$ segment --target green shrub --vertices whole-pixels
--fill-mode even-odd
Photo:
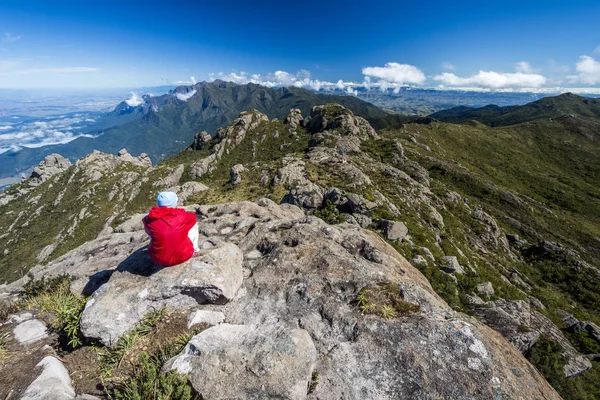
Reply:
[[[313,393],[317,386],[319,382],[319,374],[317,370],[313,371],[311,376],[311,380],[309,384],[308,390],[308,394],[309,394]]]
[[[584,332],[565,332],[565,334],[571,343],[576,347],[578,351],[584,354],[600,354],[600,344],[592,337],[588,333]]]
[[[110,394],[110,397],[119,400],[186,400],[197,399],[198,397],[193,391],[185,375],[179,374],[175,371],[170,371],[164,374],[160,373],[162,365],[144,352],[139,355],[139,363],[136,367],[133,373],[134,376],[128,380]]]
[[[342,223],[346,221],[344,214],[341,214],[334,204],[328,199],[327,199],[324,206],[320,209],[316,210],[314,213],[315,216],[322,219],[329,224],[338,224]]]

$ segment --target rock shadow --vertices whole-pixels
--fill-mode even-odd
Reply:
[[[147,277],[165,268],[164,266],[157,265],[152,262],[147,250],[148,246],[144,246],[135,251],[117,266],[116,271],[129,273],[142,276]]]
[[[124,272],[147,277],[161,270],[166,267],[153,264],[149,256],[147,250],[147,246],[143,246],[132,253],[113,270],[106,270],[100,271],[90,276],[89,279],[82,292],[85,296],[89,296],[97,290],[101,286],[108,281],[115,271]]]

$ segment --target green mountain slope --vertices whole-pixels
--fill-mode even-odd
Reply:
[[[571,93],[568,93],[553,97],[546,97],[534,102],[521,106],[500,107],[491,105],[480,108],[458,107],[434,113],[430,117],[446,122],[464,122],[470,120],[476,120],[490,126],[506,126],[535,120],[545,118],[554,118],[567,115],[572,115],[580,117],[596,119],[600,118],[600,100],[587,98],[575,95]]]
[[[203,130],[213,132],[218,128],[231,122],[241,112],[248,109],[255,109],[266,114],[271,118],[283,118],[291,108],[298,108],[306,115],[314,105],[335,101],[344,105],[357,114],[366,118],[379,128],[398,123],[400,120],[371,104],[351,96],[339,96],[319,94],[300,88],[283,88],[275,89],[253,84],[241,85],[220,81],[215,81],[210,83],[203,82],[192,86],[196,93],[186,101],[180,100],[175,96],[184,90],[189,91],[190,87],[181,87],[168,94],[148,99],[149,104],[140,105],[119,118],[107,118],[103,120],[127,121],[133,113],[140,116],[136,119],[104,130],[102,135],[96,138],[82,137],[66,144],[36,148],[26,148],[16,153],[8,153],[0,154],[0,177],[15,175],[34,166],[50,153],[58,153],[74,161],[95,150],[114,154],[122,148],[127,148],[131,154],[137,155],[147,153],[155,163],[185,148],[191,141],[196,133]],[[117,109],[128,108],[123,102]],[[142,108],[146,114],[141,113]]]

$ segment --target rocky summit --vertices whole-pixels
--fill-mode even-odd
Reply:
[[[186,150],[158,164],[123,150],[116,156],[95,152],[70,165],[57,155],[49,156],[31,178],[1,194],[4,233],[2,275],[7,282],[0,288],[0,397],[30,398],[323,399],[546,399],[575,398],[584,390],[594,394],[600,339],[593,284],[598,275],[593,225],[585,225],[574,238],[568,221],[595,216],[574,206],[562,214],[548,207],[536,185],[507,187],[500,173],[473,167],[473,163],[450,143],[469,130],[472,149],[478,149],[495,135],[513,135],[513,128],[425,121],[376,132],[367,121],[339,104],[315,105],[307,115],[293,108],[282,121],[250,109],[212,135],[201,130]],[[148,238],[141,221],[159,189],[177,191],[181,206],[197,215],[200,251],[198,256],[172,268],[153,265],[147,252]],[[539,125],[519,126],[519,135],[536,135]],[[574,131],[572,140],[590,140]]]

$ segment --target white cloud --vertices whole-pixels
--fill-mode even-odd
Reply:
[[[289,86],[309,88],[317,91],[325,87],[332,87],[336,85],[334,83],[312,79],[309,71],[305,70],[301,70],[294,74],[281,70],[263,76],[259,74],[249,74],[243,71],[227,73],[220,72],[216,74],[209,74],[209,78],[213,80],[218,79],[239,84],[244,84],[251,83],[258,84],[269,87],[291,87]]]
[[[24,147],[33,148],[56,144],[66,143],[75,139],[81,136],[91,137],[92,136],[80,133],[80,129],[84,119],[76,115],[72,117],[59,116],[58,118],[49,117],[21,124],[15,121],[14,132],[0,134],[0,154],[9,151],[18,151]]]
[[[177,93],[176,96],[178,99],[182,101],[186,101],[195,95],[197,91],[195,90],[193,90],[187,93]]]
[[[600,45],[598,45],[593,51],[594,54],[600,54]]]
[[[479,71],[478,73],[469,77],[459,77],[455,74],[446,72],[433,77],[433,79],[441,82],[442,84],[452,86],[473,86],[491,89],[496,89],[510,87],[526,87],[537,88],[543,86],[546,82],[546,78],[539,74],[525,73],[521,72],[511,73],[502,73],[491,71]]]
[[[405,64],[401,64],[394,62],[389,62],[383,67],[366,67],[362,69],[363,75],[373,78],[377,78],[383,81],[400,85],[411,84],[415,84],[419,85],[424,83],[426,79],[425,74],[418,68],[412,65]]]
[[[12,43],[17,41],[21,38],[19,35],[15,35],[11,33],[5,32],[0,40],[0,42],[5,43]]]
[[[138,95],[134,92],[131,92],[131,96],[129,99],[125,100],[126,104],[130,106],[131,107],[136,107],[141,104],[144,103],[144,100]]]
[[[525,74],[532,74],[540,72],[540,70],[538,69],[534,69],[528,62],[524,61],[521,61],[515,64],[515,70],[518,72]]]
[[[449,63],[442,63],[442,68],[444,68],[444,69],[453,71],[455,70],[455,66],[453,64]]]
[[[578,73],[578,75],[574,75],[569,77],[570,81],[573,82],[582,83],[592,85],[600,84],[600,62],[589,56],[583,55],[585,56],[580,56],[579,62],[576,65],[576,70]]]
[[[197,83],[195,77],[193,76],[191,76],[190,79],[192,83],[192,84],[196,84]]]

